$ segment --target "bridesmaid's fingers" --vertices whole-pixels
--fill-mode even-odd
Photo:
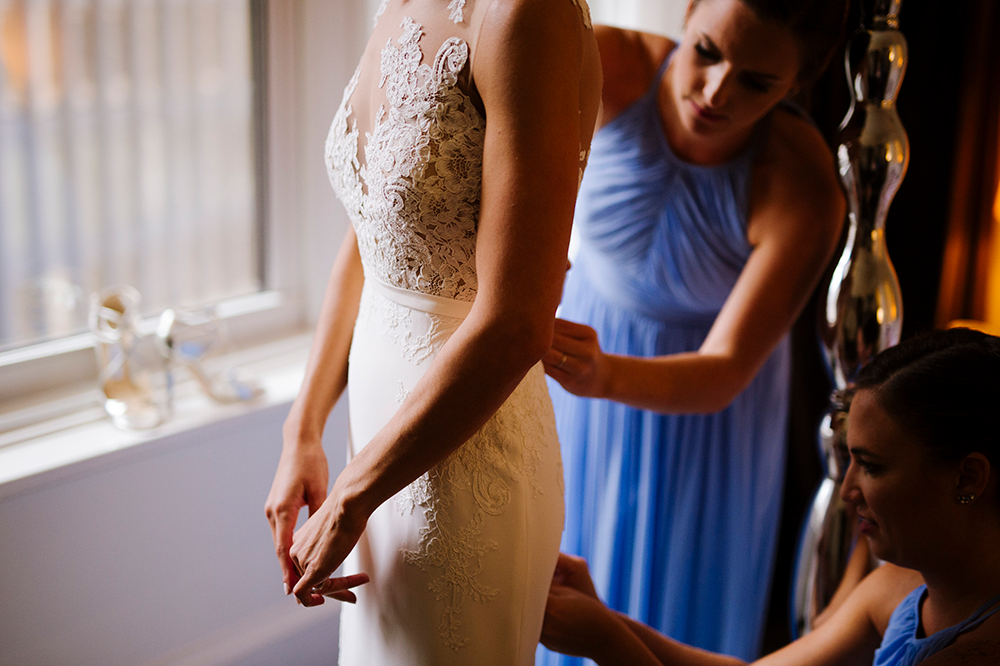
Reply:
[[[579,358],[556,349],[550,349],[542,358],[543,366],[547,374],[551,376],[562,384],[566,381],[575,378],[582,370],[583,366]]]
[[[561,368],[568,359],[569,354],[563,351],[561,347],[554,345],[543,355],[541,360],[546,367]]]
[[[557,364],[550,365],[543,362],[545,372],[568,391],[580,396],[581,387],[577,386],[580,372],[579,363],[571,358],[569,358],[560,366]]]
[[[596,332],[592,327],[560,318],[556,318],[554,324],[554,330],[557,335],[562,335],[579,340],[589,340],[596,339]]]
[[[577,355],[581,355],[585,354],[592,355],[595,350],[599,349],[596,333],[587,326],[587,335],[577,334],[573,334],[558,330],[554,330],[553,336],[552,347],[562,351]]]

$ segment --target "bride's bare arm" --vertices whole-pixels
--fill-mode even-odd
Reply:
[[[327,417],[347,384],[347,360],[364,277],[355,234],[351,229],[343,242],[330,275],[302,387],[283,426],[283,444],[281,457],[265,506],[286,590],[290,590],[299,579],[289,555],[294,528],[301,509],[307,505],[311,514],[321,506],[327,495],[329,472],[327,461],[322,448],[322,434]],[[350,601],[353,593],[332,596]]]
[[[478,294],[471,312],[437,356],[433,364],[389,423],[358,453],[337,480],[325,503],[296,534],[291,553],[304,570],[294,592],[307,606],[323,601],[308,590],[325,579],[343,560],[355,544],[375,508],[466,441],[492,415],[551,344],[554,311],[560,298],[578,177],[581,129],[581,89],[588,89],[583,117],[594,119],[599,99],[595,86],[582,86],[584,77],[600,76],[592,66],[584,73],[585,50],[592,46],[592,34],[583,30],[579,12],[571,1],[495,0],[485,14],[476,51],[473,75],[487,115],[477,254]]]

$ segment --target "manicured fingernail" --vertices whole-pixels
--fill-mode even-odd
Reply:
[[[284,589],[284,593],[286,596],[290,594],[290,588],[286,581],[283,585]]]

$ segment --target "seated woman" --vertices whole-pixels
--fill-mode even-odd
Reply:
[[[842,487],[842,497],[857,508],[861,530],[874,554],[887,563],[865,578],[833,616],[818,629],[756,663],[769,666],[858,664],[874,662],[875,666],[1000,664],[1000,497],[997,486],[1000,461],[1000,433],[995,416],[1000,400],[1000,338],[965,329],[955,329],[918,336],[880,354],[861,372],[850,412],[848,435],[851,462]],[[584,560],[562,555],[550,591],[542,641],[550,649],[591,658],[600,664],[722,665],[744,662],[677,643],[644,625],[611,610],[598,600]]]

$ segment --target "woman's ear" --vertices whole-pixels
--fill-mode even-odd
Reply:
[[[970,503],[983,494],[990,478],[991,466],[987,457],[981,453],[975,452],[967,455],[958,465],[958,477],[955,490],[957,502],[964,504]]]

